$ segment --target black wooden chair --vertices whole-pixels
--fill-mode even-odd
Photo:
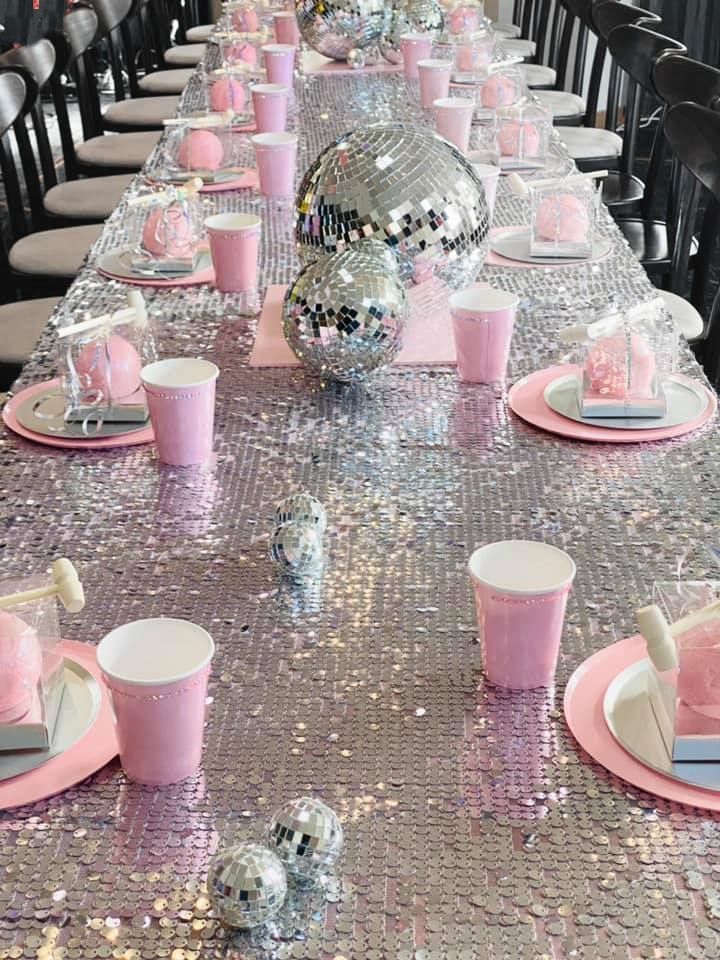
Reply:
[[[693,241],[687,250],[675,239],[680,236],[677,225],[682,218],[691,214],[687,207],[687,197],[681,192],[675,169],[671,174],[664,219],[655,219],[665,181],[666,145],[662,123],[656,128],[648,165],[645,189],[638,216],[617,216],[616,222],[639,261],[650,275],[658,279],[665,288],[670,289],[673,275],[677,274],[681,261],[692,257],[697,248]],[[609,49],[612,56],[643,94],[658,99],[658,94],[653,84],[653,66],[662,59],[687,52],[683,44],[638,25],[625,25],[614,28],[609,37]]]
[[[124,76],[124,61],[128,59],[125,42],[128,32],[123,30],[123,24],[133,16],[133,0],[88,0],[98,18],[99,38],[104,38],[108,48],[116,102],[105,109],[102,116],[104,130],[119,132],[162,130],[164,121],[175,116],[179,101],[179,95],[144,97],[127,100]]]
[[[201,61],[205,54],[206,46],[205,42],[197,43],[172,43],[172,25],[177,23],[178,29],[177,39],[182,39],[184,18],[184,9],[181,0],[149,0],[155,18],[156,28],[163,38],[162,53],[165,67],[171,68],[194,67]]]
[[[131,16],[122,22],[121,27],[125,63],[130,93],[133,98],[181,94],[195,71],[194,66],[169,69],[163,55],[167,41],[167,31],[160,19],[154,0],[134,0]]]
[[[720,231],[720,113],[699,104],[686,102],[676,104],[667,110],[664,121],[665,135],[669,146],[676,158],[704,190],[708,201],[699,239],[699,250],[695,260],[690,302],[698,311],[707,317],[702,338],[693,346],[710,380],[717,384],[720,371],[720,289],[713,273],[715,242]]]
[[[57,295],[64,293],[79,270],[88,252],[101,233],[101,225],[85,225],[47,230],[48,219],[43,203],[42,180],[27,128],[27,119],[39,96],[39,89],[33,77],[21,68],[6,67],[0,73],[0,165],[8,212],[6,263],[10,283],[22,296]]]
[[[45,193],[43,203],[49,227],[102,222],[112,213],[132,179],[132,174],[80,179],[72,163],[65,166],[66,182],[58,183],[56,166],[50,145],[45,114],[41,100],[37,98],[30,109]],[[66,39],[59,34],[55,39],[58,47],[48,37],[26,47],[18,47],[0,56],[0,67],[22,67],[30,73],[43,93],[49,92],[53,98],[57,123],[62,141],[72,147],[72,136],[62,80],[63,68],[70,56]]]

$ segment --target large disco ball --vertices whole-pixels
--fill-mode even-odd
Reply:
[[[332,59],[345,60],[351,52],[365,49],[378,42],[390,23],[392,8],[385,0],[296,0],[296,13],[300,31],[305,41],[317,52]]]
[[[397,262],[384,245],[376,241],[368,241],[315,261],[304,268],[286,293],[284,304],[284,332],[287,342],[304,365],[319,376],[342,382],[360,381],[376,370],[390,363],[400,349],[408,311],[408,297],[400,276]]]
[[[300,881],[313,882],[320,878],[337,860],[343,848],[344,838],[343,830],[339,819],[333,810],[317,798],[303,797],[292,800],[275,813],[269,826],[267,840],[268,844],[283,862],[288,873]]]
[[[403,62],[400,41],[404,33],[427,33],[436,38],[444,31],[444,16],[442,8],[436,0],[393,0],[390,24],[380,39],[379,47],[383,55],[390,63],[399,64]]]
[[[358,128],[325,149],[305,174],[296,197],[296,237],[301,258],[305,263],[323,255],[341,251],[366,238],[380,239],[397,254],[403,281],[419,283],[434,275],[456,290],[475,279],[484,259],[489,223],[489,213],[483,185],[473,167],[455,147],[426,128],[393,122]]]
[[[207,882],[209,897],[215,912],[222,923],[231,928],[246,929],[261,925],[278,913],[284,904],[287,892],[287,880],[284,865],[273,852],[260,844],[244,843],[219,853],[210,863]]]

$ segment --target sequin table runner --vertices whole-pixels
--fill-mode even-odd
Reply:
[[[609,775],[578,751],[561,718],[562,689],[569,675],[592,651],[633,632],[633,611],[657,579],[712,575],[701,546],[712,542],[720,497],[718,428],[679,441],[622,448],[571,443],[540,433],[509,415],[502,388],[461,386],[451,371],[393,369],[365,388],[322,387],[298,370],[255,370],[248,367],[256,320],[238,317],[235,299],[206,288],[146,292],[164,355],[203,355],[219,364],[216,458],[206,470],[160,469],[149,447],[90,454],[48,450],[3,433],[1,477],[5,564],[19,577],[64,554],[78,561],[89,602],[81,615],[63,618],[64,635],[93,643],[112,627],[135,618],[168,615],[192,619],[213,632],[217,645],[202,773],[184,784],[156,791],[127,783],[116,763],[57,798],[0,816],[0,958],[320,958],[324,960],[527,960],[720,957],[720,834],[716,819],[645,795]],[[233,944],[212,917],[203,883],[210,855],[229,842],[260,838],[274,806],[303,793],[318,795],[339,812],[346,828],[346,853],[325,898],[278,939],[249,946]],[[511,537],[542,538],[570,550],[578,565],[555,692],[513,694],[483,686],[466,559],[476,544]],[[651,294],[649,284],[606,213],[599,227],[614,245],[604,262],[557,271],[486,269],[483,278],[520,292],[523,305],[512,349],[510,381],[558,359],[555,330],[610,296],[629,304]],[[401,78],[359,75],[311,77],[299,83],[292,121],[301,136],[299,173],[327,143],[356,125],[386,119],[426,122]],[[280,584],[265,554],[275,500],[300,488],[320,496],[329,514],[326,569],[314,590]],[[296,269],[289,208],[245,192],[217,194],[208,209],[260,211],[264,221],[262,284],[288,283]],[[61,319],[121,303],[125,289],[96,275],[97,257],[128,240],[124,202],[112,217],[61,308]],[[48,376],[54,367],[54,334],[48,332],[22,376],[26,383]],[[523,206],[502,189],[496,218],[501,226],[522,222]],[[183,97],[182,110],[199,108],[199,76]],[[687,351],[684,369],[701,376]],[[568,165],[556,143],[555,162]]]

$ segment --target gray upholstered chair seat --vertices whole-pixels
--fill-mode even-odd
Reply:
[[[536,51],[536,45],[534,41],[523,39],[507,39],[503,38],[500,42],[505,52],[509,57],[531,57],[535,55]]]
[[[143,94],[154,95],[164,95],[181,94],[195,71],[194,68],[177,68],[179,69],[163,70],[147,74],[138,81],[138,86]]]
[[[504,39],[515,39],[521,37],[521,28],[518,24],[497,22],[492,24],[495,32],[501,39],[501,44]]]
[[[557,80],[557,75],[555,70],[548,66],[540,64],[525,63],[517,65],[524,78],[526,83],[530,87],[547,87],[554,86]]]
[[[187,67],[197,65],[204,56],[206,49],[206,43],[194,43],[175,46],[168,49],[164,54],[164,59],[166,64],[171,67]]]
[[[154,149],[160,138],[160,132],[150,131],[148,132],[134,132],[114,135],[110,134],[92,138],[76,145],[77,158],[82,162],[100,166],[119,168],[135,171],[139,171]]]
[[[59,302],[59,298],[43,298],[0,305],[0,363],[22,364],[27,360],[44,330],[55,307]]]
[[[154,96],[135,99],[128,99],[111,104],[105,111],[103,115],[104,119],[108,124],[138,127],[142,126],[151,129],[162,130],[164,120],[173,118],[176,114],[180,96]]]
[[[580,160],[604,157],[619,157],[622,152],[623,141],[621,137],[614,132],[603,129],[580,127],[557,127],[561,142],[566,146],[571,157],[576,160]]]
[[[203,24],[191,28],[186,31],[186,38],[188,43],[206,42],[210,37],[215,28],[215,24]]]
[[[38,232],[22,238],[11,247],[8,257],[11,268],[19,273],[60,278],[72,278],[77,275],[88,252],[101,234],[102,226],[93,224]]]
[[[567,91],[545,90],[536,90],[535,95],[542,106],[550,110],[554,118],[563,118],[584,115],[586,111],[586,103],[581,96]]]
[[[103,221],[114,211],[133,178],[131,173],[105,177],[94,177],[61,183],[49,190],[44,197],[44,206],[48,213],[62,218]]]

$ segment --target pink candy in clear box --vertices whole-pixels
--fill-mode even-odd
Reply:
[[[550,185],[534,187],[530,180],[531,231],[530,252],[532,256],[587,259],[591,256],[596,229],[599,194],[593,180],[568,178]]]
[[[496,112],[497,126],[497,142],[500,155],[500,166],[504,169],[530,169],[542,167],[546,162],[548,145],[552,129],[552,117],[549,111],[540,106],[524,100],[509,106],[499,106]],[[487,83],[494,83],[500,79],[509,79],[504,72],[491,75]],[[483,88],[481,96],[486,96],[487,84]]]

